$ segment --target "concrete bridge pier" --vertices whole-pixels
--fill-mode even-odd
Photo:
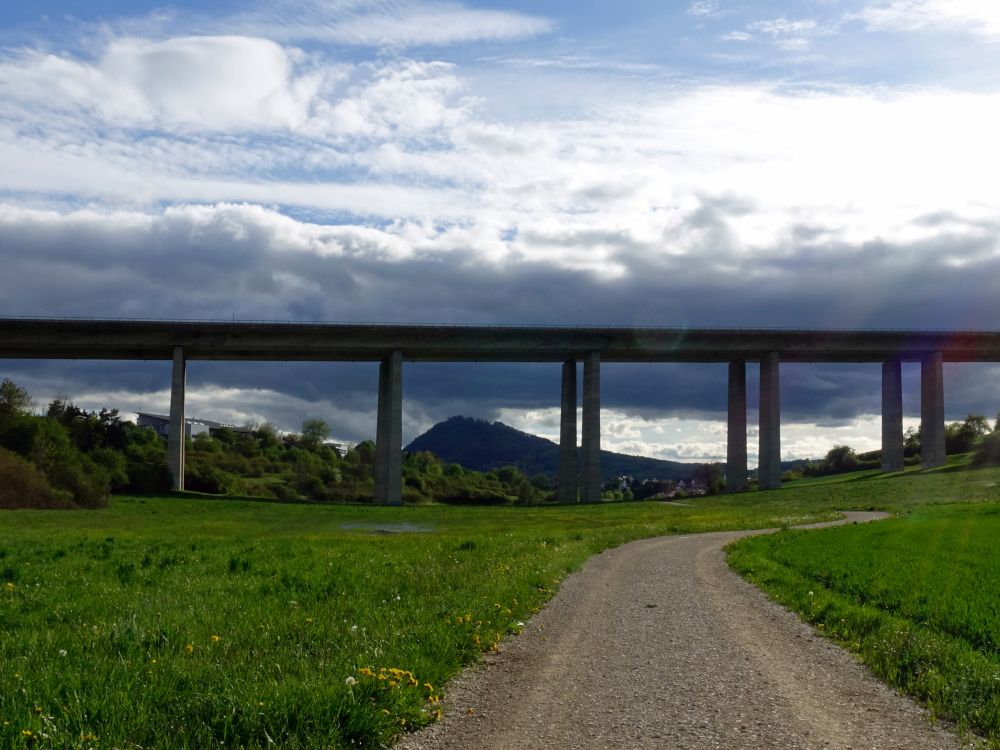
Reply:
[[[401,472],[402,450],[402,351],[394,350],[380,362],[375,460],[374,472],[375,476],[375,502],[379,504],[394,505],[402,505],[402,479]]]
[[[921,444],[922,466],[928,468],[945,465],[945,421],[943,379],[943,357],[941,352],[934,352],[921,359]]]
[[[903,436],[903,416],[901,370],[901,363],[899,359],[890,359],[882,363],[882,471],[887,473],[901,471],[904,467]]]
[[[738,492],[745,488],[747,473],[747,444],[746,373],[745,360],[729,362],[728,383],[728,409],[726,486],[727,492]]]
[[[761,355],[760,362],[759,427],[758,485],[760,489],[775,489],[781,487],[780,442],[780,402],[779,379],[779,354],[775,352],[768,352]]]
[[[583,384],[582,436],[581,445],[582,460],[581,475],[582,484],[581,491],[582,501],[592,503],[600,502],[602,485],[600,455],[600,354],[596,351],[590,351],[584,357]]]
[[[173,349],[170,410],[169,415],[169,430],[167,444],[167,460],[174,490],[184,491],[186,425],[185,414],[186,362],[184,351],[182,347],[176,345]]]
[[[574,358],[564,361],[562,368],[560,439],[560,457],[558,477],[558,498],[561,503],[578,502],[577,462],[577,366]]]

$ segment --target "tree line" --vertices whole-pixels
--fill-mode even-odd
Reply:
[[[65,398],[51,400],[43,414],[35,414],[31,395],[7,378],[0,385],[0,507],[103,507],[110,493],[165,493],[172,487],[166,459],[166,441],[151,430],[121,419],[118,410],[84,411]],[[342,454],[326,442],[331,430],[322,420],[308,419],[299,433],[281,435],[271,423],[252,424],[240,429],[223,428],[186,439],[185,486],[190,491],[298,502],[371,502],[374,490],[374,442],[365,440]],[[532,503],[551,499],[551,484],[545,476],[531,480],[513,466],[481,473],[443,462],[429,452],[405,453],[402,466],[404,501],[483,504]]]
[[[992,426],[986,416],[970,414],[963,420],[945,424],[945,451],[949,455],[972,453],[972,466],[1000,465],[1000,413],[998,413]],[[881,469],[881,450],[857,453],[848,445],[835,445],[822,460],[808,462],[800,469],[787,473],[789,478],[831,475],[869,469]],[[920,464],[923,428],[911,428],[904,433],[904,465]]]

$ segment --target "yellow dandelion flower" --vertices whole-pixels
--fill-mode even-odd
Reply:
[[[12,582],[7,582],[5,586],[6,590],[10,592],[14,591],[16,587],[15,586]]]
[[[185,646],[185,650],[188,654],[192,653],[194,649],[194,644],[190,643]]]
[[[388,709],[382,709],[382,713],[387,716],[391,714],[390,713]]]
[[[430,692],[434,691],[433,690],[433,686],[429,683],[424,682],[426,683],[422,686]]]
[[[214,643],[221,641],[220,636],[216,635],[212,635],[210,640]]]
[[[436,709],[433,713],[432,715],[434,720],[436,721],[440,721],[442,717],[442,713],[440,709]]]

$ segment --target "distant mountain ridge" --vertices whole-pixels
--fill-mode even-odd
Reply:
[[[515,466],[527,475],[542,474],[553,476],[557,474],[559,462],[559,446],[550,440],[526,433],[502,423],[460,416],[454,416],[437,424],[415,439],[404,449],[409,452],[428,451],[444,461],[479,471],[487,471],[507,466]],[[601,468],[604,481],[623,474],[640,479],[690,479],[699,464],[677,462],[601,451]]]

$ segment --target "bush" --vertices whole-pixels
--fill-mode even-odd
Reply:
[[[214,494],[245,495],[245,487],[240,479],[214,466],[193,463],[185,468],[185,490]]]
[[[68,507],[73,505],[68,492],[55,490],[33,464],[12,452],[0,447],[0,508],[6,509],[25,508],[55,508]]]
[[[1000,465],[1000,432],[995,431],[984,437],[972,457],[972,466],[995,466]]]
[[[55,489],[68,492],[77,504],[86,507],[101,507],[106,504],[110,481],[106,471],[74,446],[66,430],[59,422],[45,417],[21,416],[7,422],[0,437],[0,445],[20,455],[33,463]]]
[[[155,458],[131,460],[128,462],[127,475],[128,481],[123,490],[132,493],[162,493],[170,490],[173,485],[171,474],[164,458],[160,457],[159,459]]]
[[[469,488],[461,492],[443,494],[437,498],[440,502],[455,505],[503,505],[512,503],[512,498],[497,490],[482,488]]]

